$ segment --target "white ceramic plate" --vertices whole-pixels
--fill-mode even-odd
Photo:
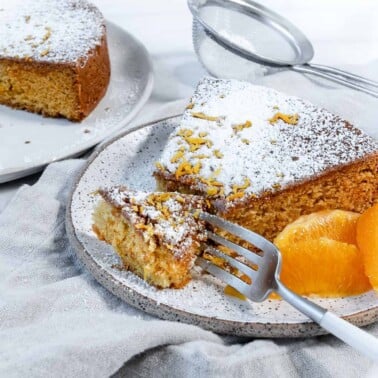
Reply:
[[[113,24],[107,23],[107,30],[108,41],[111,64],[111,79],[106,95],[91,114],[80,123],[74,123],[64,119],[45,118],[39,115],[19,110],[14,110],[4,106],[0,106],[0,183],[28,175],[42,169],[47,164],[60,159],[76,156],[105,139],[130,121],[147,101],[151,93],[153,84],[152,67],[148,53],[144,46],[128,33]]]
[[[224,284],[209,275],[201,275],[194,271],[194,278],[185,288],[178,290],[171,289],[159,290],[150,286],[130,272],[118,269],[120,262],[116,254],[110,246],[98,240],[93,232],[91,215],[98,198],[92,193],[99,188],[123,183],[132,188],[154,191],[155,183],[152,175],[154,163],[158,159],[170,133],[177,124],[179,117],[174,117],[141,127],[125,133],[106,144],[91,157],[74,184],[67,210],[67,229],[70,240],[79,258],[99,282],[109,290],[130,304],[147,312],[168,320],[175,320],[195,324],[219,333],[258,337],[295,337],[314,336],[325,332],[285,302],[277,300],[268,300],[262,303],[253,303],[249,301],[241,301],[223,294]],[[372,291],[362,295],[338,299],[316,299],[315,302],[359,325],[370,324],[378,319],[378,296]]]

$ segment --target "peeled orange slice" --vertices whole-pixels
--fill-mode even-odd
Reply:
[[[311,239],[316,239],[320,237],[327,237],[334,240],[352,244],[356,244],[356,225],[360,214],[348,211],[338,210],[324,210],[300,217],[289,225],[276,237],[275,242],[279,242],[281,246],[285,245],[289,245],[296,242]]]
[[[301,217],[286,227],[276,238],[274,242],[282,253],[282,265],[281,278],[284,284],[297,293],[304,295],[313,294],[328,297],[335,297],[360,294],[372,288],[365,274],[361,253],[356,245],[356,225],[360,214],[339,210],[330,210],[315,213]]]
[[[357,223],[357,244],[362,253],[365,270],[365,272],[368,277],[373,288],[378,291],[378,204],[365,211],[360,217]]]

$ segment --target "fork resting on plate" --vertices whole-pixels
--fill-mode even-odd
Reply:
[[[233,287],[252,301],[257,302],[264,301],[270,293],[275,292],[291,305],[317,323],[323,328],[371,359],[378,362],[378,339],[373,336],[307,299],[300,296],[290,290],[280,281],[281,253],[275,245],[260,235],[216,216],[204,212],[199,216],[207,223],[255,246],[261,251],[262,255],[249,250],[212,231],[208,230],[208,238],[217,244],[227,247],[246,259],[250,264],[247,265],[214,247],[209,247],[211,254],[221,258],[234,268],[250,278],[251,283],[246,282],[230,272],[225,270],[202,257],[197,257],[197,264],[205,270],[225,283]],[[250,266],[257,267],[257,271]]]

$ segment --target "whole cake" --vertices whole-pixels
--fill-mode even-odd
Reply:
[[[210,201],[214,213],[248,228],[272,240],[284,227],[302,215],[326,209],[339,209],[361,212],[378,202],[378,146],[377,142],[338,116],[301,99],[283,94],[272,89],[234,80],[204,78],[199,84],[183,116],[181,123],[172,134],[163,152],[154,174],[160,191],[176,191],[201,195]]]
[[[125,268],[130,270],[151,284],[160,288],[181,288],[190,281],[191,277],[190,271],[197,255],[201,252],[201,242],[207,239],[204,224],[198,217],[199,211],[205,208],[204,200],[196,196],[173,193],[149,193],[133,191],[121,186],[99,190],[102,199],[95,209],[93,216],[93,229],[99,239],[111,244],[120,256]]]
[[[106,92],[110,76],[110,65],[107,44],[105,23],[102,15],[96,7],[83,0],[15,0],[0,5],[0,104],[41,114],[52,117],[64,117],[74,121],[79,121],[86,117],[97,105]]]

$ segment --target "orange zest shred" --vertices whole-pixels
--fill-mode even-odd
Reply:
[[[223,184],[214,180],[214,181],[211,182],[211,185],[218,187],[223,187]]]
[[[223,195],[224,192],[223,183],[219,182],[220,181],[215,180],[215,178],[206,179],[202,177],[201,176],[200,181],[203,183],[208,186],[207,187],[206,192],[208,196]]]
[[[179,136],[183,138],[185,142],[189,145],[189,152],[193,152],[197,151],[200,147],[206,145],[209,149],[213,144],[211,140],[206,138],[207,134],[206,132],[200,132],[198,136],[193,136],[193,130],[187,129],[181,129],[177,132],[177,136]],[[174,159],[174,162],[178,162],[176,161],[175,156],[171,158]],[[182,157],[181,155],[178,159]]]
[[[219,159],[220,159],[224,156],[220,151],[219,149],[217,149],[213,150],[213,152],[214,156],[218,158]]]
[[[240,192],[230,194],[227,198],[227,200],[231,201],[237,199],[242,198],[244,196],[244,192],[242,191]]]
[[[217,116],[210,116],[205,114],[201,112],[191,112],[192,117],[201,119],[211,121],[218,121],[219,119],[219,117]]]
[[[212,142],[208,139],[199,137],[184,137],[185,140],[189,145],[190,152],[194,152],[198,150],[201,146],[205,145],[210,148],[212,146]]]
[[[132,209],[136,212],[139,212],[139,207],[136,205],[132,205]]]
[[[209,155],[203,154],[199,154],[197,155],[193,155],[192,158],[202,159],[206,159],[210,157]]]
[[[206,192],[208,196],[215,196],[218,192],[218,188],[214,187],[209,187]]]
[[[49,54],[50,50],[48,49],[46,49],[44,50],[40,53],[41,58],[42,57],[43,57]]]
[[[151,204],[154,204],[166,201],[170,199],[171,197],[171,193],[167,192],[163,192],[165,193],[152,193],[148,196],[147,200],[150,201]]]
[[[244,190],[248,188],[251,184],[250,180],[248,178],[244,178],[244,183],[241,185],[236,185],[238,184],[233,185],[232,190],[233,188],[233,193],[237,193],[240,190]]]
[[[281,120],[286,123],[291,125],[295,125],[297,124],[299,119],[299,115],[298,114],[294,114],[290,115],[291,114],[285,114],[280,112],[276,112],[273,117],[267,120],[271,123],[269,124],[273,124],[275,123],[279,120]]]
[[[177,133],[177,135],[182,137],[184,138],[189,137],[193,135],[193,130],[187,129],[180,129]]]
[[[222,183],[217,181],[214,179],[207,179],[201,178],[200,180],[204,183],[209,186],[219,187],[223,187],[223,184]]]
[[[155,165],[158,170],[163,171],[164,170],[164,166],[159,162],[155,162]]]
[[[46,42],[51,36],[51,33],[52,31],[50,27],[45,27],[46,32],[42,39],[42,43]]]
[[[220,172],[221,174],[222,168],[221,166],[216,169],[215,170],[212,174],[211,177],[211,179],[213,179],[218,176],[219,176]]]
[[[176,200],[181,203],[185,203],[185,199],[183,197],[179,196],[178,197],[177,195]]]
[[[184,150],[180,149],[172,156],[171,160],[170,158],[171,163],[177,163],[180,159],[184,157]]]
[[[161,210],[162,213],[166,219],[170,219],[171,215],[170,212],[166,206],[163,206]]]
[[[202,166],[200,162],[199,162],[194,165],[192,171],[193,169],[193,174],[198,174],[201,169]]]
[[[234,125],[232,127],[235,133],[241,131],[246,128],[250,128],[252,126],[252,122],[248,120],[246,122],[242,124]]]
[[[233,200],[242,198],[245,194],[245,189],[247,189],[251,184],[250,180],[248,178],[244,178],[244,182],[242,185],[238,185],[236,184],[232,186],[232,190],[233,192],[229,195],[227,196],[227,200],[231,201]]]
[[[176,179],[177,179],[182,176],[187,175],[194,174],[198,174],[202,166],[200,162],[199,162],[194,165],[193,165],[188,161],[185,159],[184,158],[177,168],[175,174]]]

